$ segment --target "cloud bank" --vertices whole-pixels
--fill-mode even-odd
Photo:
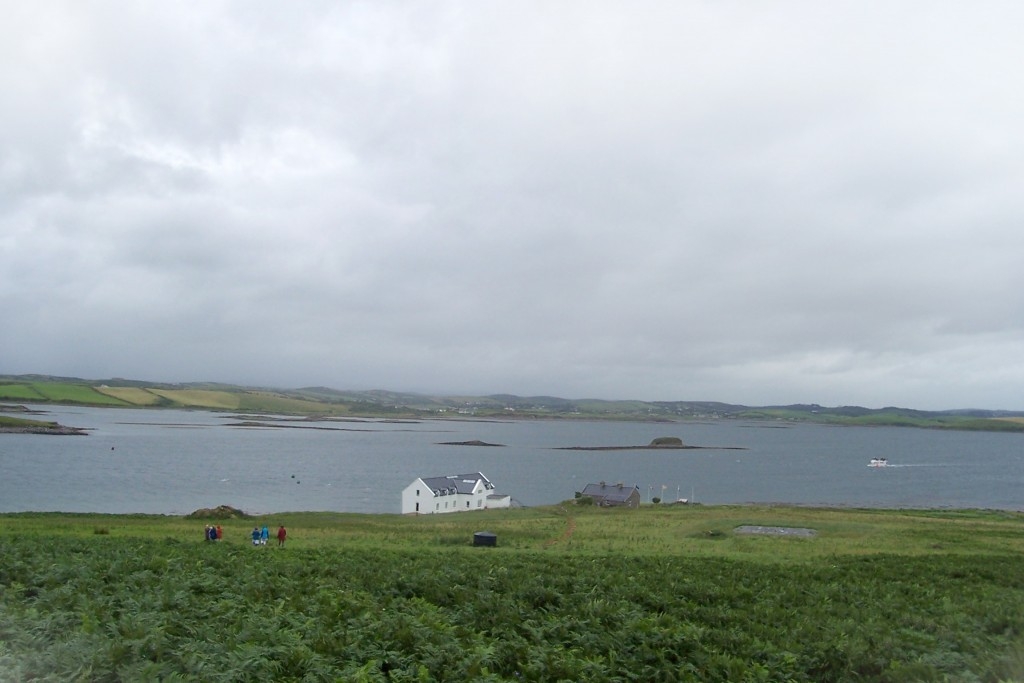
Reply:
[[[1015,73],[1024,56],[1018,33],[1024,7],[1007,1],[954,5],[911,1],[881,7],[845,2],[548,3],[330,3],[217,2],[188,4],[42,2],[9,7],[0,34],[0,329],[0,372],[300,386],[641,399],[1024,409],[1024,95]]]

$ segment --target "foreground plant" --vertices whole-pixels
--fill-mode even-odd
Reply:
[[[0,680],[83,680],[538,681],[812,681],[1011,680],[1017,672],[1024,619],[1024,567],[1015,555],[905,557],[881,555],[785,565],[674,556],[573,556],[449,546],[426,552],[362,547],[261,552],[239,545],[94,536],[84,537],[10,536],[0,557]]]

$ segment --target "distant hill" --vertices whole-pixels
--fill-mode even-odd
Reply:
[[[925,411],[894,407],[872,409],[856,406],[827,407],[815,404],[802,404],[758,407],[707,401],[656,401],[585,399],[568,399],[551,396],[519,396],[508,394],[477,396],[444,396],[380,390],[349,391],[320,386],[291,389],[240,386],[213,382],[163,383],[119,378],[89,379],[32,374],[28,375],[0,375],[0,402],[11,404],[73,404],[109,407],[192,408],[231,411],[248,414],[280,414],[331,417],[351,417],[553,419],[596,419],[662,421],[711,420],[754,420],[787,423],[800,422],[876,426],[908,426],[928,428],[998,431],[1024,431],[1024,412],[1012,411],[963,409],[944,411]]]

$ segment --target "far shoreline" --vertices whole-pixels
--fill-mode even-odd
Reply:
[[[89,431],[84,428],[71,427],[55,423],[47,423],[31,421],[23,421],[31,424],[12,424],[0,423],[0,434],[31,434],[65,436],[85,436],[89,435]]]

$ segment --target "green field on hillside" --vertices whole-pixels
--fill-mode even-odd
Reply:
[[[166,400],[168,405],[217,409],[235,410],[239,408],[240,400],[238,393],[222,391],[198,390],[173,390],[152,388],[148,391]]]
[[[0,376],[0,401],[41,403],[219,410],[271,414],[402,418],[447,417],[460,419],[465,416],[504,419],[588,419],[663,422],[681,422],[689,420],[735,420],[786,423],[808,422],[852,426],[892,426],[939,429],[1024,432],[1024,414],[1001,411],[955,411],[933,412],[895,408],[871,409],[852,407],[825,408],[820,406],[756,407],[698,402],[648,402],[632,400],[563,399],[554,397],[521,397],[510,395],[476,396],[434,396],[384,391],[339,391],[323,387],[283,390],[208,383],[164,385],[120,379],[90,381],[34,375]]]
[[[48,401],[67,403],[82,403],[94,405],[104,405],[121,406],[125,403],[115,397],[105,395],[98,391],[94,387],[77,384],[59,383],[41,383],[37,382],[31,386]]]
[[[113,387],[102,385],[95,388],[98,392],[114,398],[127,404],[138,406],[151,406],[164,404],[168,403],[167,399],[153,392],[143,388],[135,387]]]
[[[416,416],[422,412],[412,409],[397,409],[393,406],[376,406],[363,401],[319,401],[296,392],[292,395],[281,392],[245,389],[240,387],[211,389],[128,386],[114,386],[104,383],[93,386],[87,383],[34,381],[21,382],[0,380],[0,401],[31,403],[74,404],[107,407],[150,407],[224,410],[251,413],[341,416],[355,414],[359,415]]]
[[[876,411],[863,415],[853,416],[829,413],[825,411],[809,415],[803,412],[778,408],[774,409],[761,408],[744,411],[738,415],[746,419],[797,422],[809,422],[850,426],[890,426],[935,429],[952,429],[978,431],[994,431],[1019,432],[1024,431],[1024,421],[1016,418],[983,418],[954,415],[908,415],[897,412]]]
[[[0,401],[21,401],[33,403],[44,403],[48,402],[108,406],[125,406],[126,402],[114,396],[107,395],[88,385],[77,383],[43,382],[28,382],[24,383],[6,382],[0,382]]]
[[[46,401],[45,397],[30,384],[24,383],[14,383],[0,382],[0,400],[33,402]]]
[[[425,516],[295,513],[226,520],[142,515],[0,514],[0,680],[628,681],[1018,681],[1024,672],[1024,515],[989,511],[883,511],[742,506],[645,506],[635,511],[577,507],[569,503],[551,507]],[[248,531],[264,523],[291,531],[286,547],[252,547]],[[737,530],[750,524],[770,530],[811,529],[815,535],[743,534]],[[202,541],[205,523],[222,524],[224,541]],[[473,547],[475,531],[494,532],[498,547]]]

